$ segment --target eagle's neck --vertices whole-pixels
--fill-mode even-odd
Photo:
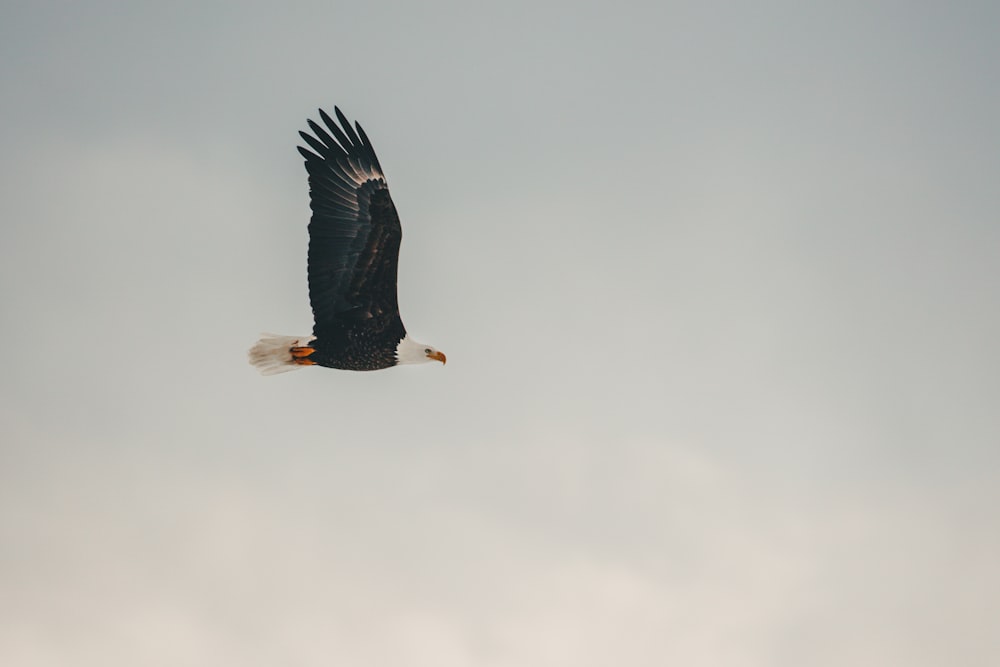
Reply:
[[[396,350],[397,365],[420,363],[424,363],[429,361],[426,351],[430,346],[412,340],[407,334],[399,343]]]

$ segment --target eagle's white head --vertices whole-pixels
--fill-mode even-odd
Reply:
[[[446,356],[435,348],[428,345],[411,340],[407,334],[399,343],[396,350],[397,365],[408,364],[425,363],[431,361],[438,361],[443,364],[446,363]]]

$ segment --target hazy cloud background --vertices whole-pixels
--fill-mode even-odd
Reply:
[[[3,320],[0,473],[0,664],[21,666],[294,665],[562,666],[993,665],[1000,659],[999,618],[1000,254],[1000,86],[997,5],[988,2],[504,3],[491,9],[466,3],[84,3],[7,1],[0,10],[0,294]],[[295,134],[320,105],[361,120],[376,146],[404,222],[400,298],[410,333],[448,352],[449,365],[364,374],[311,371],[261,379],[243,358],[260,331],[309,332],[305,268],[307,190]]]

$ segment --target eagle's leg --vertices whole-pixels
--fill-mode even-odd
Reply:
[[[297,346],[289,349],[293,363],[301,365],[314,365],[317,363],[307,358],[315,352],[315,348],[304,346],[301,347]]]

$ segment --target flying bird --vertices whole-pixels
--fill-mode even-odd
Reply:
[[[298,147],[308,174],[312,215],[309,225],[308,272],[309,295],[314,318],[312,337],[265,334],[249,351],[249,360],[262,374],[269,375],[315,365],[360,372],[382,369],[398,365],[438,361],[444,364],[447,357],[435,348],[412,340],[407,334],[399,312],[397,294],[397,268],[402,229],[383,172],[368,137],[357,122],[353,127],[339,108],[334,108],[339,124],[320,108],[319,115],[327,129],[308,119],[311,134],[299,133],[309,148]]]

